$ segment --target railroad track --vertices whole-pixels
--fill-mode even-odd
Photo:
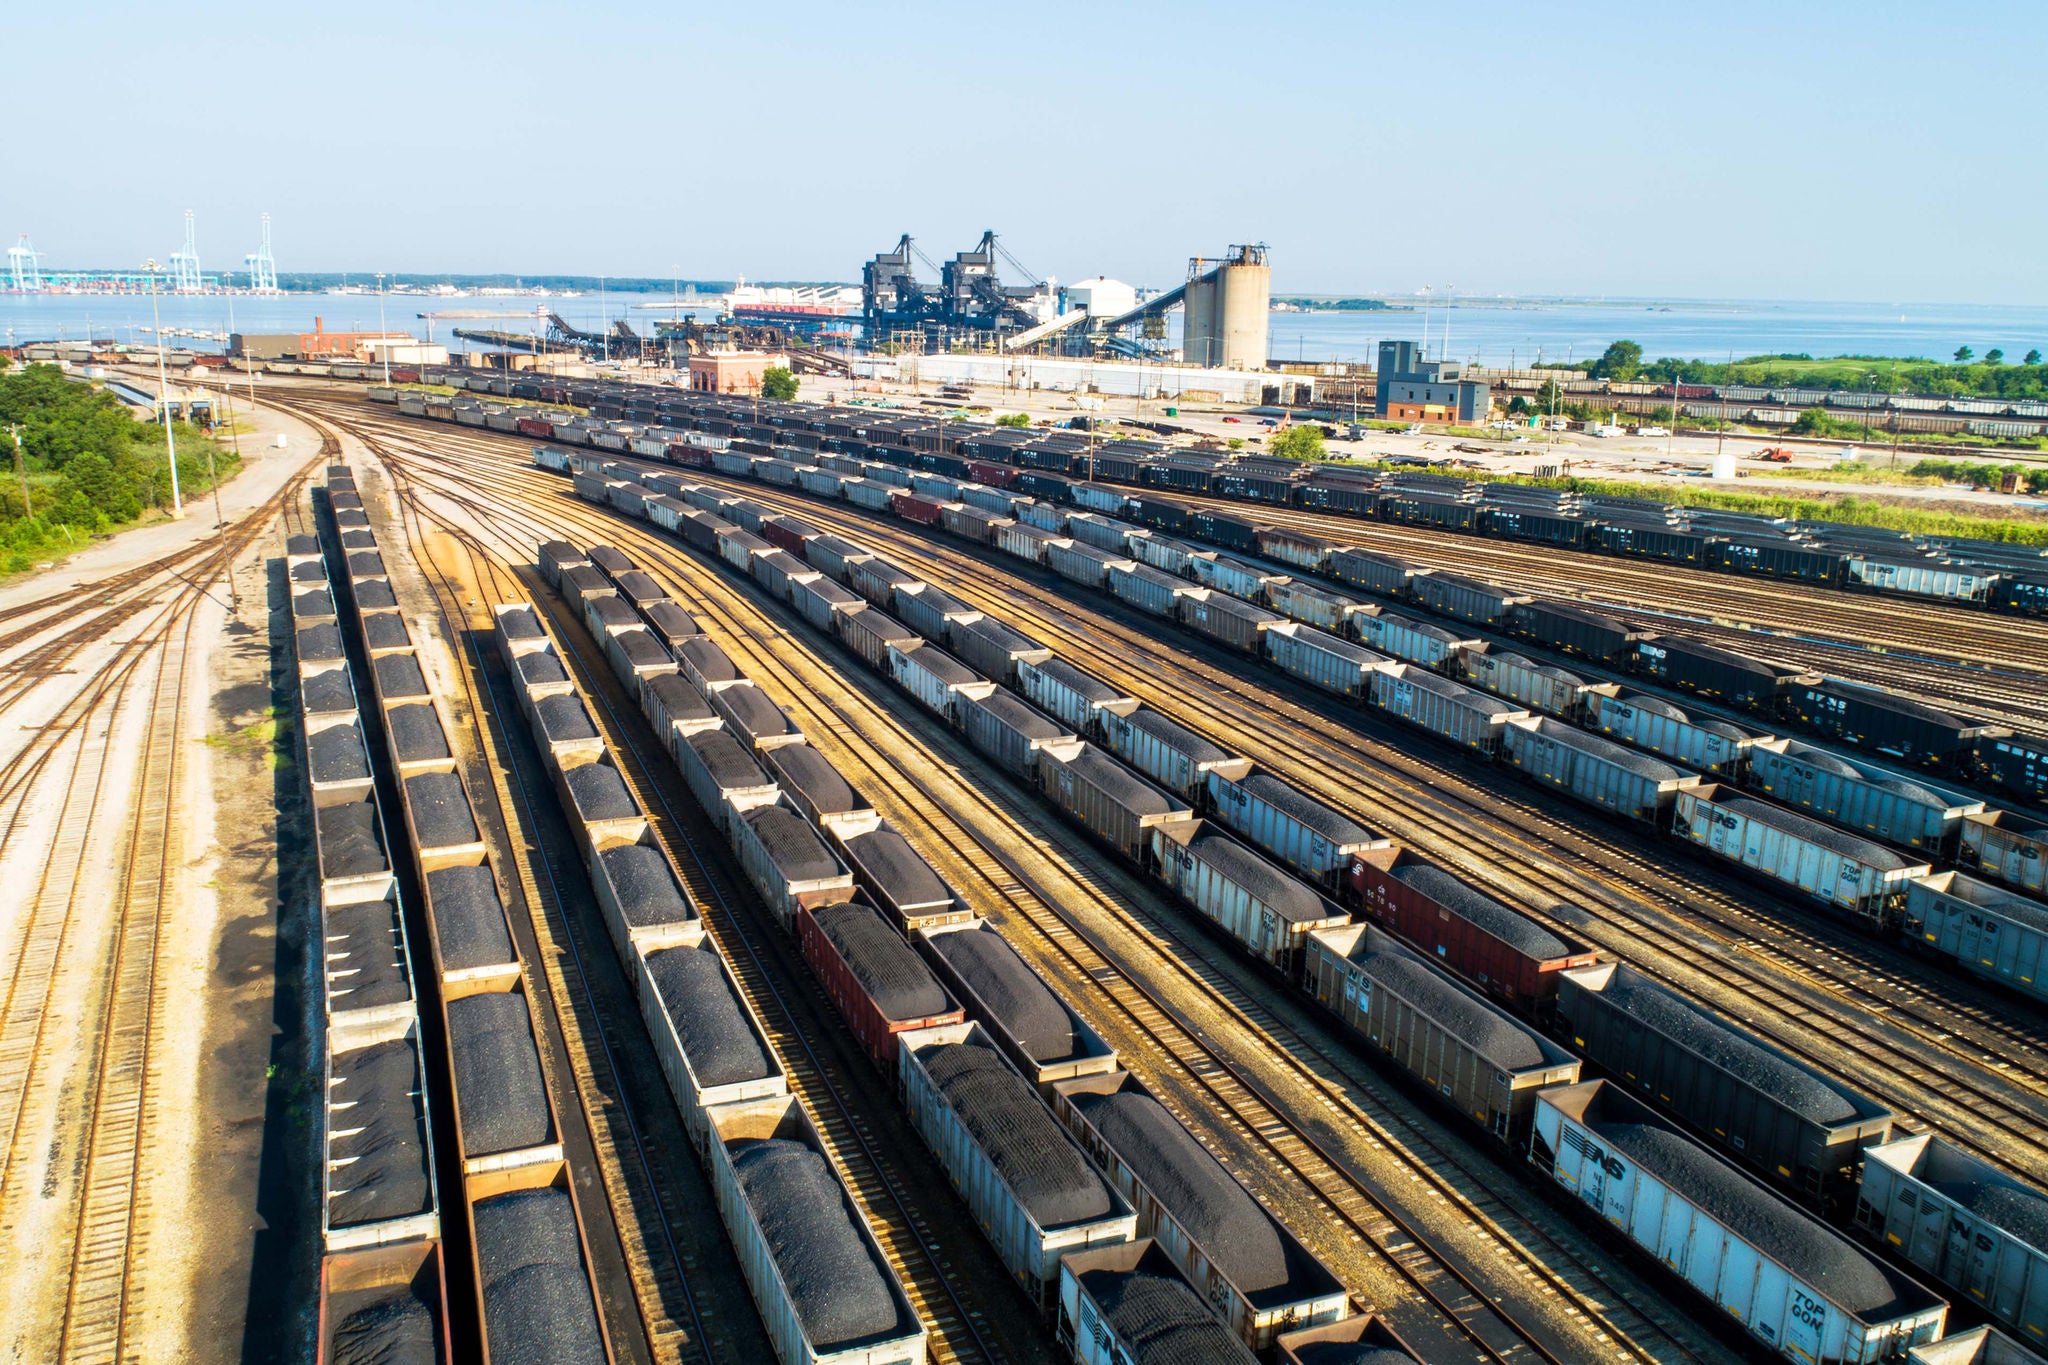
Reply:
[[[1673,851],[1627,836],[1635,847],[1606,848],[1572,825],[1528,804],[1496,798],[1476,785],[1446,806],[1438,779],[1463,773],[1361,738],[1333,749],[1316,732],[1329,722],[1197,661],[1203,680],[1233,695],[1217,716],[1253,718],[1210,728],[1212,738],[1284,771],[1303,753],[1319,759],[1314,775],[1326,796],[1498,887],[1549,924],[1580,935],[1588,926],[1556,917],[1550,907],[1582,900],[1589,886],[1614,889],[1602,901],[1630,921],[1603,945],[1760,1028],[1782,1046],[1839,1075],[1844,1065],[1812,1041],[1833,1038],[1849,1019],[1866,1065],[1848,1070],[1849,1080],[1909,1112],[1917,1110],[1963,1145],[2025,1173],[2043,1168],[2039,1095],[2048,1081],[2037,1034],[2011,1024],[2003,1002],[1955,977],[1945,983],[1970,999],[1933,1004],[1910,979],[1915,962],[1873,943],[1866,962],[1840,967],[1839,923],[1827,921],[1810,930],[1795,919],[1760,917],[1749,908],[1755,890],[1724,875],[1692,879],[1664,865]],[[1102,618],[1081,619],[1058,595],[1034,589],[1026,600],[1051,603],[1052,614],[1018,618],[1019,598],[988,591],[985,563],[940,579],[941,585],[1017,624],[1060,633],[1046,642],[1171,710],[1184,694],[1158,683],[1159,673],[1132,669],[1134,657],[1171,669],[1191,664],[1142,632],[1116,630],[1118,650],[1102,648]],[[748,483],[747,494],[911,556],[965,558],[877,518]],[[1470,839],[1446,845],[1440,831],[1467,827],[1476,813],[1489,833],[1532,852],[1539,867],[1553,847],[1585,865],[1570,875],[1515,873],[1503,881],[1497,860]],[[1352,777],[1362,759],[1376,767],[1401,766],[1406,792],[1371,786]],[[1256,718],[1276,710],[1298,724],[1277,732]],[[505,451],[504,442],[471,435],[465,449]],[[1697,941],[1701,927],[1713,929],[1717,956],[1703,954]],[[1782,959],[1768,976],[1746,960],[1763,955]],[[1963,1073],[1919,1055],[1929,1049],[1947,1054]],[[1661,964],[1643,960],[1645,942],[1667,959]],[[703,481],[737,489],[741,482],[710,476]],[[1873,1009],[1906,1021],[1905,1026],[1872,1017]],[[392,422],[403,438],[418,431]],[[1919,1090],[1902,1093],[1901,1077]],[[471,481],[483,471],[466,464]]]
[[[951,868],[958,884],[979,886],[1010,908],[1012,920],[1032,927],[1067,963],[1067,976],[1097,982],[1114,997],[1120,1012],[1154,1056],[1174,1061],[1239,1131],[1321,1196],[1321,1216],[1336,1219],[1379,1248],[1451,1320],[1473,1325],[1468,1328],[1482,1348],[1500,1359],[1533,1352],[1549,1359],[1578,1358],[1569,1352],[1585,1347],[1582,1338],[1555,1354],[1518,1326],[1494,1320],[1482,1290],[1425,1251],[1413,1228],[1378,1206],[1361,1181],[1350,1175],[1305,1131],[1284,1120],[1237,1067],[1181,1026],[1158,997],[1103,957],[1084,929],[1055,909],[1059,901],[1031,884],[1030,875],[1002,856],[1000,848],[1019,840],[1004,840],[998,846],[968,839],[957,830],[936,835],[969,877]],[[1627,1306],[1627,1301],[1594,1275],[1601,1304],[1526,1253],[1501,1232],[1498,1244],[1518,1256],[1517,1270],[1594,1320],[1625,1318],[1637,1332],[1661,1344],[1653,1351],[1630,1345],[1630,1333],[1617,1327],[1611,1344],[1642,1358],[1684,1358],[1695,1354],[1674,1335],[1689,1330]],[[621,526],[602,513],[548,507],[549,520],[524,519],[524,533],[538,538],[560,534],[566,521],[586,535],[631,541],[631,548],[647,562],[660,561],[672,576],[690,560],[668,544],[637,528],[622,538]],[[709,614],[722,618],[734,640],[749,640],[756,680],[772,676],[804,698],[804,685],[794,681],[760,631],[721,606]],[[1478,1223],[1498,1227],[1498,1214],[1481,1209],[1433,1171],[1431,1161],[1409,1159],[1408,1178],[1422,1183]],[[1220,1000],[1241,1025],[1263,1039],[1273,1039],[1272,1028],[1252,1021],[1248,1012],[1268,1013],[1237,990]],[[855,758],[882,781],[900,789],[907,775],[930,770],[929,760],[915,757],[892,768]],[[934,825],[930,811],[950,808],[943,795],[911,776],[918,797],[906,809],[922,813],[914,824]],[[1351,1107],[1339,1087],[1300,1065],[1296,1077],[1335,1108]],[[847,724],[837,705],[807,704],[824,724],[805,727],[815,735],[837,735]],[[1161,957],[1182,985],[1217,994],[1171,952]],[[1368,1117],[1376,1138],[1396,1148],[1426,1137],[1417,1129],[1395,1136]],[[466,510],[486,521],[505,521],[507,510],[468,499]],[[1523,1227],[1517,1231],[1556,1251],[1555,1237]],[[1272,1049],[1289,1059],[1301,1049],[1273,1040]],[[985,797],[971,797],[979,810],[996,813]],[[1032,836],[1012,821],[1005,821],[1028,844]],[[438,496],[465,501],[444,485]],[[1425,1145],[1425,1154],[1440,1158],[1441,1152]],[[402,467],[410,462],[385,452]]]
[[[91,670],[78,673],[80,685],[0,768],[0,867],[40,855],[33,894],[24,898],[0,1008],[0,1123],[7,1137],[0,1177],[0,1221],[17,1239],[28,1235],[48,1253],[9,1278],[25,1333],[16,1341],[59,1361],[121,1361],[142,1279],[138,1243],[151,1211],[144,1161],[154,1110],[161,984],[156,971],[181,837],[179,790],[190,653],[208,588],[270,525],[303,482],[303,475],[230,528],[227,547],[208,541],[0,615],[18,625],[0,639],[0,649],[21,649],[5,664],[0,709],[21,703],[56,674],[70,672],[112,630],[133,627]],[[95,896],[94,865],[109,861],[123,879],[110,905]],[[48,841],[36,847],[38,802],[56,810]],[[39,1156],[44,1179],[28,1188]]]

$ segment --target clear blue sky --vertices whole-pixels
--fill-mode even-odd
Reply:
[[[1172,283],[1190,255],[1266,240],[1280,291],[1392,291],[1455,283],[1459,292],[2048,303],[2048,180],[2039,169],[2048,6],[2034,3],[1424,4],[850,4],[784,0],[755,4],[35,5],[10,17],[0,233],[30,232],[51,266],[124,265],[176,249],[182,210],[196,209],[206,264],[237,267],[267,209],[283,269],[440,270],[857,279],[860,262],[908,229],[933,258],[967,247],[988,226],[1035,272]]]

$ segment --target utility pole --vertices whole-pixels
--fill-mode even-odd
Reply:
[[[390,386],[389,339],[385,334],[386,328],[384,302],[384,272],[376,272],[378,292],[380,347],[383,356],[383,379],[385,388]]]
[[[208,470],[213,502],[216,510],[216,526],[222,560],[222,573],[228,587],[231,613],[239,614],[239,596],[234,582],[232,557],[225,536],[225,521],[219,495],[219,481],[215,468],[211,442],[207,447]],[[223,382],[222,392],[229,430],[239,464],[241,459],[239,436],[232,410],[231,382]]]
[[[29,519],[33,516],[30,498],[29,484],[26,478],[24,455],[18,424],[10,423],[9,430],[12,437],[15,450],[15,461],[24,503],[24,519]]]
[[[176,461],[174,436],[168,393],[167,369],[157,294],[157,272],[160,268],[152,257],[143,264],[149,274],[153,319],[156,334],[160,387],[158,415],[165,432],[173,503],[172,518],[182,520],[183,513]]]

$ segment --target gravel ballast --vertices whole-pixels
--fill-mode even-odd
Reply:
[[[323,964],[330,1011],[356,1010],[400,1003],[411,997],[405,966],[398,906],[390,900],[376,900],[329,907],[324,914]]]
[[[768,1053],[749,1022],[717,955],[698,947],[679,947],[650,954],[647,958],[648,970],[660,993],[661,1001],[699,1083],[710,1088],[766,1078],[775,1072]]]
[[[1106,1187],[1042,1102],[1031,1085],[1006,1066],[991,1048],[964,1043],[932,1045],[919,1051],[918,1058],[979,1147],[1039,1226],[1047,1230],[1109,1217],[1114,1208]]]
[[[1571,951],[1564,942],[1532,921],[1432,864],[1418,861],[1393,868],[1387,875],[1451,909],[1454,913],[1528,957],[1545,961],[1568,957]]]
[[[605,1365],[607,1357],[579,1241],[573,1207],[567,1193],[553,1187],[507,1194],[479,1201],[471,1212],[492,1365]]]
[[[497,886],[488,864],[437,869],[426,874],[425,883],[433,911],[436,942],[443,967],[451,972],[508,963],[516,960]]]
[[[1248,1365],[1256,1359],[1182,1279],[1141,1270],[1124,1273],[1098,1270],[1083,1272],[1083,1282],[1134,1365]]]
[[[1598,995],[1619,1011],[1735,1076],[1744,1084],[1781,1103],[1814,1124],[1831,1125],[1855,1119],[1858,1110],[1849,1099],[1803,1068],[1766,1050],[1761,1044],[1718,1018],[1694,1007],[1655,982],[1618,973]]]
[[[788,1288],[792,1304],[811,1344],[821,1349],[895,1331],[899,1313],[887,1279],[863,1240],[843,1191],[820,1153],[789,1140],[772,1139],[731,1143],[733,1169],[741,1189],[753,1211],[768,1250]]]
[[[602,850],[597,856],[614,891],[629,929],[688,922],[693,916],[666,860],[656,848],[634,842]]]
[[[852,902],[813,910],[814,921],[884,1017],[892,1021],[925,1019],[951,1012],[953,1003],[920,957],[868,906]]]
[[[1842,1307],[1873,1322],[1900,1308],[1900,1288],[1879,1265],[1838,1235],[1735,1172],[1687,1138],[1657,1125],[1594,1122],[1591,1126],[1614,1147],[1671,1186],[1687,1200],[1753,1244]]]
[[[1367,976],[1386,985],[1498,1068],[1513,1071],[1542,1065],[1545,1057],[1539,1043],[1521,1028],[1485,1006],[1413,958],[1397,951],[1370,953],[1355,959]]]
[[[1075,1094],[1074,1102],[1115,1152],[1241,1292],[1253,1294],[1282,1285],[1289,1279],[1285,1248],[1272,1221],[1243,1187],[1154,1099],[1133,1090],[1110,1095]]]
[[[1045,1064],[1067,1060],[1075,1054],[1077,1043],[1069,1014],[1045,984],[1000,934],[986,926],[931,936],[930,944],[1034,1061]]]
[[[418,1214],[431,1206],[431,1195],[418,1097],[420,1081],[418,1057],[412,1040],[401,1038],[334,1054],[328,1090],[330,1221],[337,1226],[354,1226]]]
[[[516,992],[476,994],[447,1002],[446,1011],[454,1074],[458,1092],[464,1156],[477,1157],[539,1146],[553,1139],[542,1067],[524,996]]]

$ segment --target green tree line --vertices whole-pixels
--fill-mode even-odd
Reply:
[[[21,572],[39,559],[67,552],[171,504],[171,481],[160,428],[138,420],[110,393],[67,378],[53,365],[35,365],[0,376],[0,458],[7,476],[0,479],[0,572]],[[187,499],[209,490],[208,455],[218,476],[226,479],[238,466],[237,457],[191,425],[181,422],[174,425],[180,490]]]
[[[1596,360],[1577,365],[1561,363],[1542,366],[1546,369],[1582,369],[1593,378],[1666,383],[1729,384],[1849,391],[2048,401],[2048,368],[2039,349],[2029,349],[2018,363],[2007,363],[2002,349],[1990,348],[1980,358],[1969,345],[1958,347],[1951,360],[1847,355],[1821,358],[1795,353],[1753,356],[1727,362],[1672,358],[1646,360],[1640,343],[1618,339]]]

